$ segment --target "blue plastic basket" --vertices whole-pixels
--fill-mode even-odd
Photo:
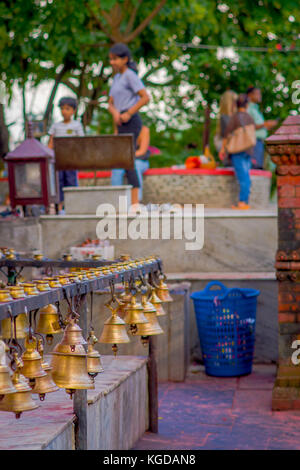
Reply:
[[[206,373],[213,376],[238,376],[251,373],[252,369],[253,356],[254,350],[257,297],[261,292],[258,290],[247,288],[228,288],[219,281],[212,281],[206,286],[204,290],[193,293],[190,297],[193,299],[196,318],[200,341]]]

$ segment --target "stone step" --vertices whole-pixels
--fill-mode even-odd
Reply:
[[[128,185],[122,186],[99,186],[77,187],[65,187],[64,192],[65,208],[66,214],[72,215],[73,214],[96,214],[97,208],[100,204],[110,204],[115,207],[118,207],[119,212],[127,212],[128,209],[131,203],[131,190],[132,186]],[[126,199],[124,205],[119,206],[119,197],[121,196]]]
[[[116,216],[108,216],[103,224],[103,218],[91,215],[41,216],[40,221],[42,229],[43,251],[46,256],[54,258],[58,257],[72,246],[79,244],[87,238],[93,239],[97,237],[99,223],[103,225],[110,224],[114,229],[109,242],[115,247],[115,254],[116,258],[123,253],[129,253],[134,257],[141,257],[153,254],[157,254],[162,258],[165,272],[221,272],[270,272],[274,270],[274,263],[277,246],[277,214],[275,209],[263,210],[236,211],[227,209],[206,209],[204,213],[204,244],[202,249],[192,250],[187,250],[187,243],[196,240],[188,240],[185,235],[185,227],[192,228],[195,233],[199,234],[203,223],[203,218],[191,212],[185,214],[184,219],[176,215],[170,217],[170,236],[164,239],[163,230],[163,224],[168,224],[168,213],[145,214],[139,219],[146,229],[148,237],[133,239],[128,233],[129,227],[139,238],[139,229],[137,216],[122,214]],[[175,239],[173,235],[182,221],[181,239]],[[123,227],[124,239],[120,238],[120,227]],[[156,239],[153,236],[153,226],[157,227]]]

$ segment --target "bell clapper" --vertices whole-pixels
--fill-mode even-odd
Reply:
[[[70,395],[70,399],[72,399],[75,391],[75,389],[66,389],[66,393]]]
[[[4,395],[0,395],[0,402],[4,397],[6,395],[3,394]]]
[[[130,333],[133,335],[135,335],[137,332],[137,325],[135,324],[130,324],[130,328],[128,329],[130,329]]]
[[[33,388],[35,384],[35,378],[29,378],[29,384],[31,388]]]
[[[144,347],[146,347],[149,343],[149,336],[141,336],[141,341]]]
[[[52,334],[47,334],[46,337],[46,341],[48,345],[51,345],[53,342],[53,338],[54,338]]]
[[[118,348],[117,344],[113,344],[112,346],[112,350],[114,354],[114,355],[116,359]]]
[[[45,399],[45,393],[40,393],[39,396],[40,401],[44,401]]]

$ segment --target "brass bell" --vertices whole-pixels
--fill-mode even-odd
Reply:
[[[76,319],[70,317],[67,321],[67,325],[64,330],[64,334],[62,339],[60,343],[55,347],[54,352],[72,352],[74,353],[77,348],[78,351],[78,347],[88,343],[87,342],[82,335],[82,330],[76,322]],[[85,351],[85,349],[79,349],[79,355],[81,351]],[[61,345],[64,348],[60,348]],[[57,349],[58,345],[60,347]]]
[[[6,356],[5,353],[8,348],[4,342],[0,340],[0,400],[2,399],[4,395],[17,392],[16,391],[16,389],[13,384],[11,378],[11,372],[10,368],[6,365],[6,359],[5,361]]]
[[[10,294],[13,298],[13,299],[22,298],[26,297],[26,295],[22,286],[18,285],[13,285],[15,286],[7,286],[8,290],[9,290]]]
[[[16,327],[16,338],[14,339],[22,339],[26,337],[28,331],[28,327],[27,316],[25,313],[22,313],[17,316],[15,321]],[[1,335],[3,339],[7,339],[14,338],[15,334],[13,330],[14,330],[14,324],[11,319],[12,318],[6,318],[1,321]]]
[[[35,284],[33,283],[22,283],[21,285],[24,290],[24,292],[28,295],[38,295],[39,293],[39,291],[37,289]]]
[[[52,378],[56,385],[61,388],[65,388],[67,393],[70,394],[71,399],[75,390],[80,389],[94,389],[94,384],[92,378],[88,375],[87,366],[87,354],[76,354],[68,353],[52,352],[52,357],[51,364],[52,370],[51,372]]]
[[[147,300],[147,296],[143,294],[142,299],[142,305],[144,309],[144,314],[148,321],[148,323],[144,324],[137,324],[137,331],[135,334],[145,337],[155,335],[162,334],[163,330],[159,324],[156,313],[155,307]],[[143,343],[147,343],[145,340]]]
[[[50,285],[49,285],[48,281],[44,280],[35,280],[33,281],[36,286],[37,290],[42,292],[46,291],[50,291],[51,289]]]
[[[5,395],[2,401],[0,401],[0,411],[6,411],[15,412],[16,418],[20,418],[22,412],[27,411],[33,410],[39,407],[39,404],[35,402],[32,398],[31,394],[32,390],[28,383],[28,381],[20,372],[22,365],[22,361],[18,358],[16,353],[14,353],[14,356],[17,367],[12,377],[12,382],[17,392]]]
[[[165,316],[166,314],[166,313],[162,306],[162,302],[156,294],[154,288],[152,288],[152,291],[149,300],[151,304],[155,307],[157,316]]]
[[[0,300],[1,304],[3,302],[8,302],[12,300],[13,300],[13,298],[10,294],[9,289],[5,288],[7,289],[1,289],[0,292]]]
[[[172,302],[173,300],[173,299],[170,295],[169,290],[167,284],[162,280],[164,279],[160,279],[159,283],[156,289],[156,293],[162,302]]]
[[[21,373],[32,381],[36,378],[46,376],[46,372],[42,369],[42,359],[39,353],[36,348],[37,346],[37,342],[35,337],[29,338],[28,335],[25,339],[25,347],[26,349],[21,358],[23,362],[23,366],[21,370]]]
[[[101,361],[101,357],[100,353],[96,350],[94,348],[94,344],[98,342],[93,329],[91,329],[88,340],[87,366],[87,370],[89,375],[94,378],[97,374],[104,371]]]
[[[110,305],[106,305],[112,310],[112,314],[109,319],[105,321],[101,336],[100,335],[99,342],[102,343],[113,344],[112,349],[115,356],[118,350],[117,345],[118,344],[131,342],[126,331],[126,326],[125,321],[120,318],[117,314],[117,309],[113,309]]]
[[[132,334],[135,334],[137,327],[138,324],[143,324],[148,322],[147,318],[145,317],[143,312],[144,310],[142,305],[136,301],[136,296],[134,295],[133,294],[130,304],[126,307],[125,312],[125,319],[124,317],[125,323],[126,323],[130,325],[130,330]]]
[[[52,369],[50,365],[43,360],[43,349],[42,340],[39,339],[37,348],[40,355],[41,355],[42,365],[43,370],[46,372],[46,376],[39,377],[35,378],[34,384],[32,388],[32,394],[39,394],[40,401],[43,401],[46,393],[51,393],[57,391],[59,389],[53,381],[51,375],[51,371]]]
[[[53,340],[53,334],[57,334],[62,332],[59,321],[58,311],[55,305],[49,304],[39,310],[40,315],[38,323],[36,330],[39,333],[46,335],[47,344],[51,344]]]

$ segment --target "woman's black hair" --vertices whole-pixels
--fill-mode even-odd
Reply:
[[[131,53],[129,48],[125,44],[121,43],[117,43],[110,48],[110,53],[122,58],[127,57],[128,59],[128,67],[135,72],[137,72],[137,66],[135,62],[132,59]]]
[[[247,94],[240,94],[237,99],[237,102],[236,102],[238,110],[240,108],[245,108],[247,105],[249,100]]]

